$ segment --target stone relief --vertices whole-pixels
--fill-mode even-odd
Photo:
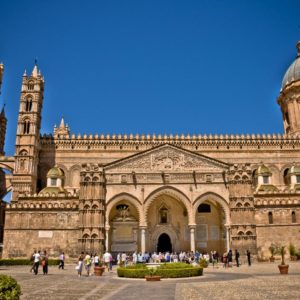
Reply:
[[[210,161],[209,158],[205,159],[204,157],[197,156],[175,149],[171,147],[165,147],[164,149],[160,149],[156,151],[152,151],[155,153],[146,154],[139,158],[137,157],[129,159],[125,162],[119,163],[115,163],[117,164],[115,168],[113,167],[111,168],[118,170],[132,170],[136,169],[164,171],[194,170],[217,171],[221,171],[224,167],[220,165],[219,167],[216,162]]]

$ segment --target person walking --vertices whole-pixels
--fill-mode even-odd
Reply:
[[[235,253],[236,266],[239,267],[240,265],[239,260],[240,254],[238,250],[236,248]]]
[[[76,268],[76,269],[78,273],[78,277],[81,277],[82,273],[83,264],[84,256],[84,252],[81,252],[81,253],[78,258],[78,262]]]
[[[35,252],[34,256],[33,254],[34,260],[34,265],[33,270],[34,268],[34,274],[36,275],[38,274],[38,270],[41,256],[40,253],[41,252],[40,249],[37,253]]]
[[[228,267],[232,267],[232,250],[230,249],[227,255],[227,265]]]
[[[91,254],[90,256],[87,252],[86,255],[84,259],[84,262],[87,273],[87,276],[90,276],[90,271],[92,263]]]
[[[248,265],[249,266],[251,266],[251,254],[249,250],[247,250],[246,255],[247,255]]]
[[[46,250],[44,250],[44,253],[43,253],[41,262],[43,270],[43,274],[46,275],[48,274],[48,255]]]
[[[58,268],[63,270],[64,268],[65,255],[64,252],[62,252],[59,259],[60,259],[59,267]]]
[[[103,260],[106,267],[107,267],[107,270],[109,273],[110,269],[110,264],[112,257],[112,255],[107,251],[106,251],[103,256]]]

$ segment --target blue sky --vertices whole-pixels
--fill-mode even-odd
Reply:
[[[6,154],[13,154],[22,75],[25,69],[31,71],[36,57],[45,79],[45,92],[42,121],[42,133],[51,133],[63,114],[73,133],[111,133],[191,133],[277,133],[283,131],[280,109],[276,102],[284,72],[296,56],[296,43],[300,38],[300,1],[253,1],[216,1],[113,1],[32,1],[0,0],[0,59],[5,65],[5,71],[0,105],[5,101],[8,124],[6,143]]]

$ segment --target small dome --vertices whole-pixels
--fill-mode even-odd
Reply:
[[[267,167],[263,164],[260,166],[259,166],[255,173],[256,176],[271,175],[271,173],[268,167]]]
[[[58,167],[53,167],[55,168],[52,168],[48,171],[47,176],[47,178],[62,178],[64,177],[64,173],[62,169]]]
[[[298,54],[296,59],[290,66],[286,72],[283,79],[282,84],[282,89],[287,85],[295,81],[300,80],[300,40],[297,44]]]

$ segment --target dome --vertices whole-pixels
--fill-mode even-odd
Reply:
[[[282,84],[282,89],[286,87],[285,86],[295,81],[300,80],[300,40],[297,44],[298,54],[296,59],[290,66],[286,72],[283,79]]]
[[[262,164],[263,165],[259,166],[255,173],[256,176],[271,175],[271,173],[269,169],[269,168]]]
[[[48,171],[47,176],[47,178],[63,178],[64,176],[64,174],[63,170],[58,167],[53,167],[55,168],[52,168]]]

